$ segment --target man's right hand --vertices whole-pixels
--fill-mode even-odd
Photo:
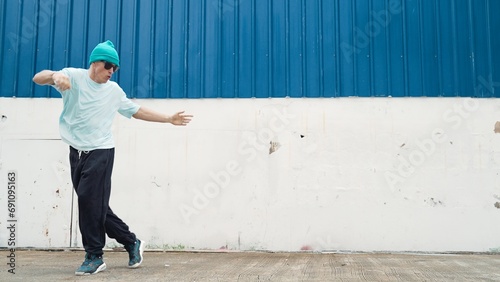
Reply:
[[[54,72],[52,75],[52,79],[54,83],[54,84],[60,91],[64,91],[69,89],[71,88],[71,84],[69,78],[65,75],[62,73],[58,72]]]

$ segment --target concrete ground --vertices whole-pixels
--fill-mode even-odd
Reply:
[[[104,271],[90,276],[75,276],[74,272],[83,260],[84,255],[82,251],[69,250],[63,251],[49,251],[15,250],[15,274],[8,273],[10,251],[0,250],[1,264],[0,281],[207,281],[500,281],[500,255],[474,254],[405,254],[307,253],[231,252],[146,252],[142,266],[137,269],[127,269],[128,253],[121,251],[106,251],[104,258],[108,268]]]

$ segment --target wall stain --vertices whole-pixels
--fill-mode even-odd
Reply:
[[[431,199],[425,200],[423,201],[425,202],[431,206],[433,207],[440,206],[444,206],[444,203],[441,201],[433,198],[429,198]]]
[[[302,246],[300,250],[303,251],[311,251],[314,249],[309,245],[305,245],[303,246]]]
[[[281,146],[281,144],[279,142],[271,141],[270,142],[269,154],[271,154],[277,151]]]
[[[494,132],[496,133],[500,133],[500,121],[497,121],[494,126]]]
[[[152,176],[151,179],[151,183],[155,185],[155,186],[159,188],[160,187],[162,186],[156,182],[156,176]]]

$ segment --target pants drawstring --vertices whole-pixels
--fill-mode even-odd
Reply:
[[[84,151],[78,150],[78,154],[80,159],[81,157],[81,153],[84,152],[82,153],[87,154],[90,152],[88,151]]]

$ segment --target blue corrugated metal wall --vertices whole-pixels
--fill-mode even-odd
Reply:
[[[89,54],[96,44],[108,38],[114,42],[121,56],[122,67],[115,77],[130,97],[145,98],[321,97],[368,96],[453,96],[498,97],[500,82],[500,31],[500,0],[155,0],[0,0],[0,57],[1,97],[60,97],[51,88],[35,86],[31,81],[33,74],[43,69],[60,69],[67,66],[86,68]]]

